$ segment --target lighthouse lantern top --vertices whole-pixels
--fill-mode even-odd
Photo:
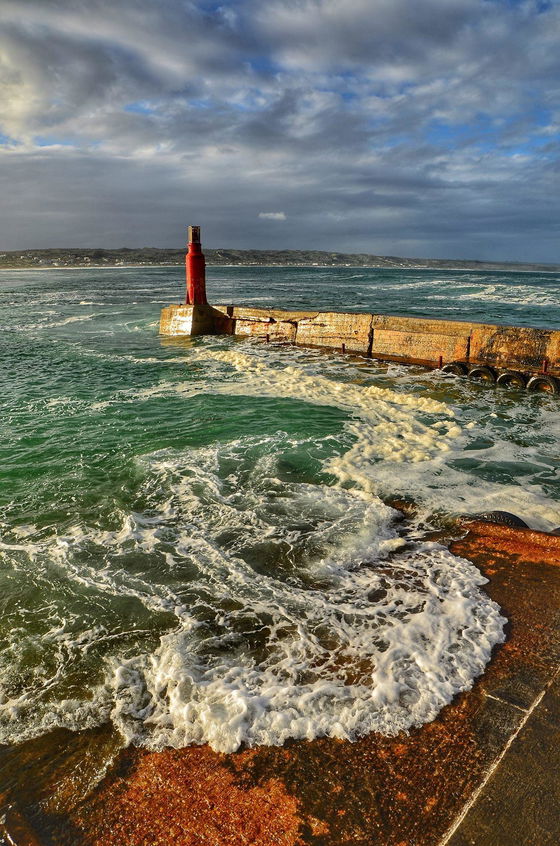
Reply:
[[[188,239],[189,243],[201,243],[200,238],[200,226],[188,226]]]

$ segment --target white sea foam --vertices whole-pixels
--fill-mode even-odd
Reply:
[[[139,604],[148,615],[165,615],[169,622],[155,648],[124,648],[103,622],[78,632],[53,611],[39,648],[50,650],[45,672],[19,690],[17,684],[0,705],[0,741],[9,742],[60,725],[76,729],[111,719],[128,741],[154,748],[209,742],[217,750],[232,751],[242,744],[279,744],[290,738],[338,737],[352,739],[372,730],[393,734],[431,720],[456,693],[469,688],[487,663],[493,646],[504,638],[501,610],[480,590],[485,581],[475,567],[435,544],[418,541],[406,547],[396,528],[395,513],[377,497],[376,467],[398,467],[404,474],[438,460],[462,436],[451,407],[427,397],[354,383],[341,384],[293,363],[283,367],[267,352],[205,347],[188,356],[197,367],[212,367],[211,379],[180,383],[165,382],[144,391],[141,397],[212,390],[225,394],[296,398],[316,405],[337,406],[350,414],[347,451],[324,465],[337,481],[333,486],[282,480],[278,465],[284,450],[309,448],[309,443],[278,434],[183,452],[168,450],[146,457],[143,463],[146,512],[121,515],[119,528],[110,532],[79,524],[57,537],[27,529],[0,547],[6,566],[28,568],[34,579],[54,577],[93,597],[92,603],[126,598]],[[58,688],[68,669],[90,657],[100,643],[112,645],[98,669],[97,684],[83,696],[63,697]],[[13,673],[26,665],[15,638],[10,659]],[[134,567],[126,567],[126,555],[134,555]],[[216,368],[227,369],[220,381]]]
[[[535,288],[524,285],[513,285],[505,283],[495,283],[482,286],[480,290],[468,293],[462,293],[460,298],[467,300],[480,300],[486,302],[494,302],[510,305],[514,303],[518,306],[560,307],[560,288],[546,290],[543,286]]]
[[[337,361],[334,371],[329,361],[303,349],[283,350],[281,360],[272,348],[249,347],[247,352],[231,349],[194,347],[186,355],[165,360],[169,363],[187,363],[197,367],[196,379],[179,382],[165,379],[145,389],[121,391],[109,400],[94,404],[97,411],[116,403],[143,401],[176,393],[185,398],[207,393],[259,397],[288,397],[310,403],[337,407],[353,415],[345,428],[352,440],[346,453],[330,461],[328,468],[342,484],[359,485],[365,490],[385,497],[398,496],[412,497],[423,509],[424,516],[437,511],[460,514],[497,509],[514,511],[536,528],[550,530],[560,524],[560,506],[547,489],[546,476],[555,474],[542,439],[554,440],[559,424],[554,399],[548,412],[545,399],[532,410],[517,402],[506,414],[506,431],[490,408],[501,398],[494,392],[468,397],[457,394],[457,404],[452,407],[414,392],[422,376],[389,364],[391,382],[400,386],[400,391],[331,379],[354,372],[363,383],[364,374],[352,362]],[[433,392],[441,376],[424,376]],[[128,356],[126,360],[156,364],[153,358],[140,359]],[[326,376],[317,372],[323,362]],[[402,393],[402,386],[410,387],[410,392]],[[467,382],[463,390],[474,390]],[[532,445],[536,437],[539,447]]]
[[[377,455],[395,461],[422,461],[435,454],[449,449],[449,442],[461,432],[454,420],[454,410],[442,402],[418,395],[401,393],[385,388],[338,382],[320,375],[306,373],[304,369],[293,364],[279,367],[270,367],[256,355],[249,355],[234,350],[206,349],[192,351],[189,357],[190,362],[216,361],[230,366],[236,370],[238,378],[225,380],[200,380],[180,383],[165,381],[139,392],[121,392],[119,399],[129,396],[131,401],[171,393],[191,395],[208,391],[225,395],[287,397],[319,405],[334,406],[356,415],[365,422],[364,437],[360,446],[368,456]],[[423,415],[437,416],[434,423],[423,423]],[[368,482],[365,488],[372,489]]]
[[[205,644],[194,649],[193,623],[182,624],[181,631],[164,636],[155,656],[115,664],[112,719],[128,739],[156,748],[208,742],[218,751],[232,751],[242,744],[279,744],[290,738],[312,738],[323,735],[352,739],[371,730],[391,735],[432,719],[457,691],[469,688],[474,677],[482,672],[494,644],[502,638],[502,619],[496,606],[481,595],[477,585],[484,581],[467,562],[456,560],[443,550],[423,548],[394,562],[385,578],[372,570],[353,572],[334,562],[324,562],[329,588],[303,592],[269,583],[270,579],[240,572],[239,564],[226,561],[228,595],[243,608],[219,616],[211,650]],[[266,631],[267,655],[262,659],[236,648],[237,619],[255,634]],[[377,584],[383,599],[368,603],[368,595]]]
[[[23,325],[14,327],[16,331],[25,331],[41,329],[42,330],[46,329],[57,328],[71,324],[90,320],[96,316],[95,314],[88,314],[86,315],[79,315],[68,317],[64,319],[55,321]]]
[[[343,484],[359,485],[362,489],[378,495],[411,497],[422,507],[424,516],[435,511],[460,514],[499,509],[516,512],[536,528],[549,530],[560,524],[560,506],[546,491],[536,474],[549,468],[543,458],[535,457],[533,447],[523,445],[528,437],[543,439],[543,434],[553,440],[560,425],[555,407],[539,409],[538,416],[517,405],[508,413],[508,436],[499,437],[503,429],[496,425],[496,414],[488,410],[489,396],[462,402],[463,407],[449,405],[416,393],[338,381],[306,371],[304,364],[279,367],[273,353],[255,349],[249,354],[228,350],[198,348],[191,353],[191,360],[216,361],[230,366],[236,371],[234,377],[222,381],[211,379],[204,382],[204,391],[237,395],[290,397],[312,403],[331,405],[353,413],[345,429],[354,441],[347,452],[329,462],[327,469]],[[515,481],[490,480],[483,467],[495,465],[498,470],[504,464],[518,465]],[[161,383],[157,390],[191,393],[197,381],[179,384]],[[418,377],[407,370],[399,378],[400,384],[418,385]],[[476,473],[469,467],[463,468],[465,461],[482,466],[482,472]],[[342,364],[336,363],[336,375],[340,374]],[[295,350],[294,359],[306,358]],[[481,437],[485,443],[475,448]],[[400,462],[396,473],[395,462]]]

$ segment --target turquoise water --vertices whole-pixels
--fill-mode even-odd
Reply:
[[[391,733],[426,721],[483,670],[493,644],[502,638],[502,617],[484,593],[475,568],[422,539],[422,525],[437,522],[440,516],[500,508],[516,512],[535,528],[560,526],[560,472],[558,406],[555,397],[511,393],[421,370],[227,338],[164,339],[157,336],[160,307],[182,299],[182,268],[1,272],[3,413],[1,450],[0,533],[0,740],[11,743],[60,725],[77,729],[111,720],[126,740],[156,748],[208,741],[225,752],[245,743],[282,743],[287,737],[356,736],[371,729]],[[556,275],[307,268],[209,268],[208,289],[213,302],[385,312],[553,327],[560,327],[560,279]],[[406,495],[420,505],[419,523],[404,533],[386,500]]]

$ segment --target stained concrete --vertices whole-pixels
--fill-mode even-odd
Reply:
[[[295,340],[297,345],[334,348],[360,354],[366,356],[371,354],[372,332],[372,316],[368,314],[346,314],[330,312],[332,313],[321,313],[312,317],[305,317],[298,320]]]
[[[552,374],[560,375],[560,331],[532,328],[375,314],[267,309],[233,306],[198,307],[177,305],[163,308],[159,332],[164,335],[232,334],[306,346],[340,350],[381,359],[435,366],[453,361],[488,364],[498,368],[518,369],[526,373],[536,373],[543,369]]]
[[[460,360],[465,362],[468,352],[468,338],[465,334],[461,335],[447,334],[443,332],[410,332],[392,329],[374,328],[371,353],[372,357],[396,360],[412,361],[429,365],[438,365],[441,356],[442,363]]]

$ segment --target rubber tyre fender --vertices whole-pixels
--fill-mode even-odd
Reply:
[[[522,372],[514,370],[506,369],[507,370],[500,371],[497,377],[496,382],[498,385],[508,387],[519,389],[524,389],[527,385],[527,377]]]
[[[458,361],[453,361],[455,362],[448,363],[442,366],[441,371],[446,373],[450,373],[459,376],[463,376],[467,375],[468,371],[468,367],[465,363]]]
[[[560,385],[557,379],[547,374],[538,374],[530,378],[527,384],[527,390],[531,392],[544,392],[552,394],[556,394],[560,393]]]
[[[482,381],[490,383],[496,383],[496,373],[494,369],[486,365],[473,365],[468,372],[468,379],[476,381]]]
[[[529,528],[528,524],[516,515],[506,511],[496,510],[494,511],[484,512],[473,515],[470,519],[474,519],[482,521],[515,528]]]

